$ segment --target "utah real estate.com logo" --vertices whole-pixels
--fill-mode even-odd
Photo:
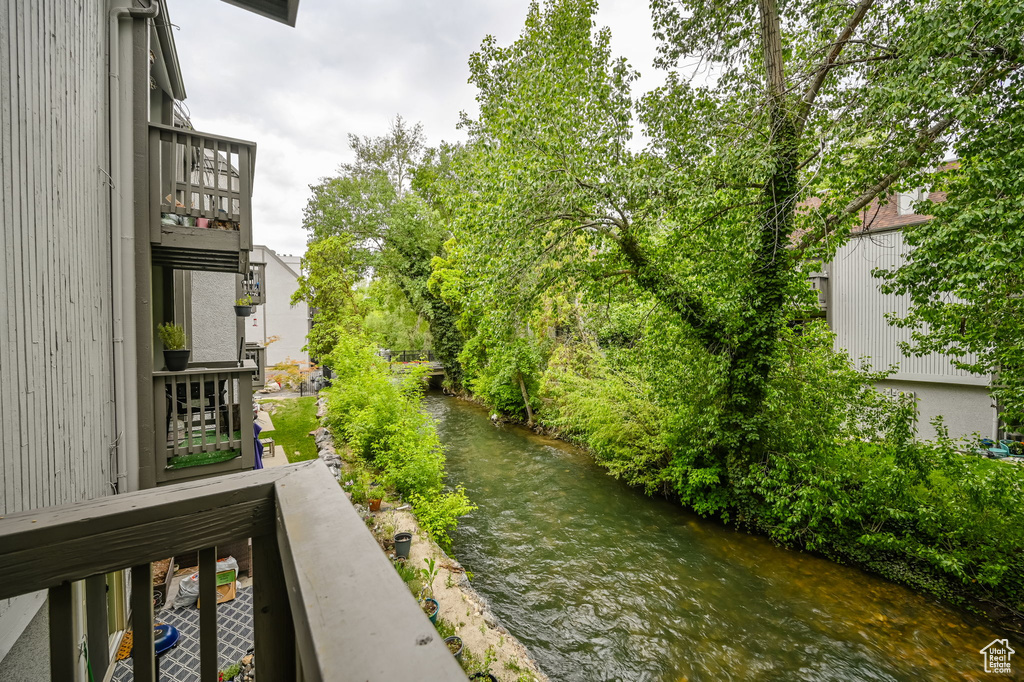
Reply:
[[[996,639],[979,651],[984,656],[984,670],[986,673],[1009,674],[1011,673],[1010,657],[1016,652],[1010,648],[1009,643],[1007,639]]]

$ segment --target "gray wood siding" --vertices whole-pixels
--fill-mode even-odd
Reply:
[[[110,492],[113,399],[110,248],[107,125],[106,4],[88,0],[36,0],[0,3],[0,303],[0,373],[4,389],[0,402],[0,509],[4,514],[98,497]]]
[[[836,347],[847,350],[855,362],[866,356],[874,369],[883,369],[898,363],[900,371],[891,378],[899,380],[941,382],[975,385],[987,385],[988,378],[957,369],[950,364],[948,357],[936,354],[920,357],[905,357],[899,349],[899,342],[910,340],[910,331],[891,326],[885,320],[885,313],[896,312],[902,315],[908,310],[909,297],[886,295],[879,290],[880,280],[870,275],[874,268],[891,267],[902,262],[909,250],[900,231],[892,231],[853,238],[839,250],[830,268],[829,285],[831,289],[830,320],[836,335]]]

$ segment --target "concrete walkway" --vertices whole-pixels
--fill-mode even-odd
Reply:
[[[274,454],[270,455],[270,445],[265,445],[262,459],[264,468],[271,468],[288,464],[288,459],[283,447],[275,443],[274,448]],[[262,429],[260,436],[261,439],[274,439],[274,426],[269,413],[261,410],[257,413],[256,422]]]

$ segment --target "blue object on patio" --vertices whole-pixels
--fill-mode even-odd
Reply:
[[[1004,458],[1010,456],[1010,449],[1002,442],[998,443],[992,439],[982,438],[980,441],[982,446],[986,448],[990,456],[996,458]]]
[[[171,625],[164,624],[154,625],[154,634],[155,652],[158,656],[176,645],[180,638],[180,634],[177,628]]]

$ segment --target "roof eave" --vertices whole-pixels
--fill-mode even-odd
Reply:
[[[170,84],[172,97],[177,100],[183,100],[187,97],[172,31],[171,24],[167,8],[166,0],[159,0],[159,14],[155,21],[155,25],[165,66]]]
[[[294,28],[296,23],[299,0],[222,0],[225,2],[279,22]]]

